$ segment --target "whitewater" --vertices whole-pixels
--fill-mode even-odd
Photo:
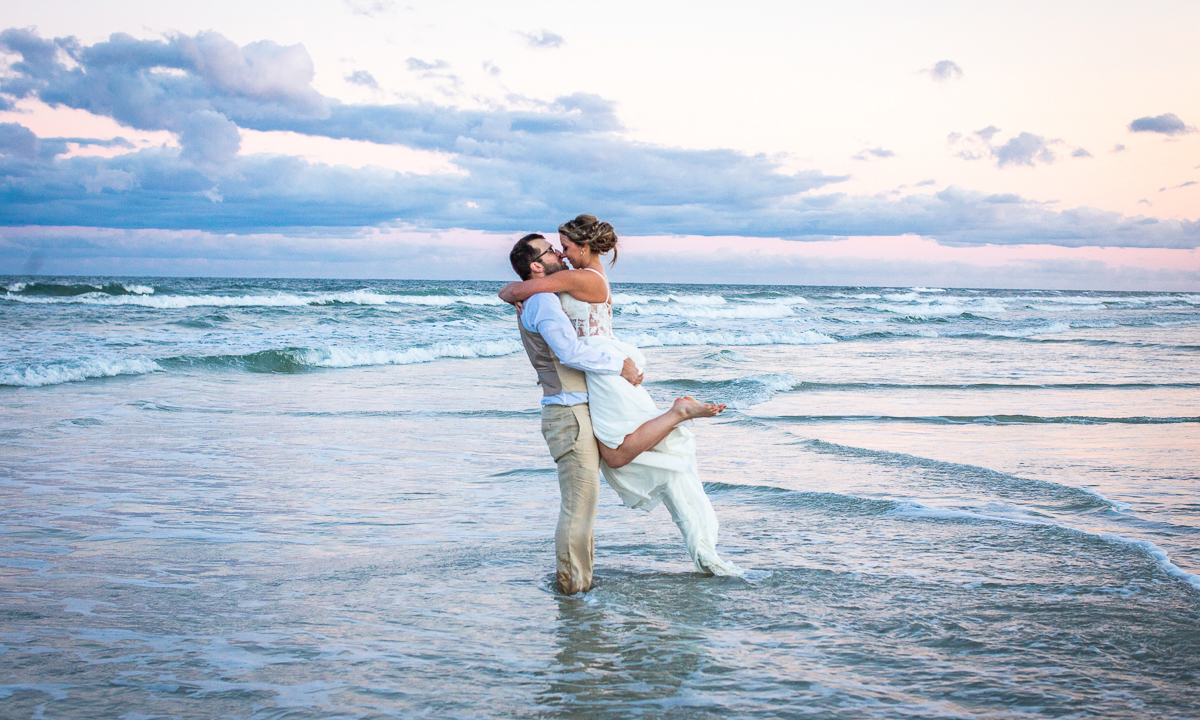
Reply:
[[[1200,296],[1195,293],[724,285],[623,284],[614,268],[614,330],[649,358],[646,386],[660,404],[685,394],[730,406],[718,419],[695,422],[701,474],[721,522],[720,554],[750,571],[745,579],[697,576],[666,513],[631,512],[603,487],[596,533],[596,588],[582,597],[553,593],[553,533],[559,488],[539,427],[538,389],[518,338],[515,313],[487,282],[35,277],[0,277],[0,576],[0,708],[10,717],[831,717],[836,718],[1197,717],[1200,651]]]

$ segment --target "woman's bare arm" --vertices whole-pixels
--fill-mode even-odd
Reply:
[[[598,303],[607,301],[608,291],[602,278],[594,272],[582,270],[565,270],[545,277],[511,283],[500,290],[499,295],[502,300],[509,303],[521,302],[538,293],[545,292],[556,293],[566,291],[580,301]]]

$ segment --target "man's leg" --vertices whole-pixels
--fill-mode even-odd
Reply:
[[[591,587],[593,560],[593,530],[599,493],[599,456],[586,405],[570,407],[549,405],[543,407],[542,430],[548,446],[557,465],[560,488],[560,514],[556,530],[556,576],[559,590],[566,594],[585,592]]]

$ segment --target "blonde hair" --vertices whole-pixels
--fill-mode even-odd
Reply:
[[[613,228],[609,223],[599,221],[594,215],[582,214],[574,219],[559,226],[558,232],[576,244],[585,246],[598,255],[603,255],[612,250],[613,256],[609,266],[616,263],[618,238]]]

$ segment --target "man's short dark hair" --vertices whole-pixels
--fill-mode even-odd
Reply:
[[[542,234],[532,233],[521,238],[513,247],[510,253],[510,262],[515,272],[524,280],[530,279],[531,273],[530,264],[539,257],[538,250],[529,244],[536,239],[545,239]]]

